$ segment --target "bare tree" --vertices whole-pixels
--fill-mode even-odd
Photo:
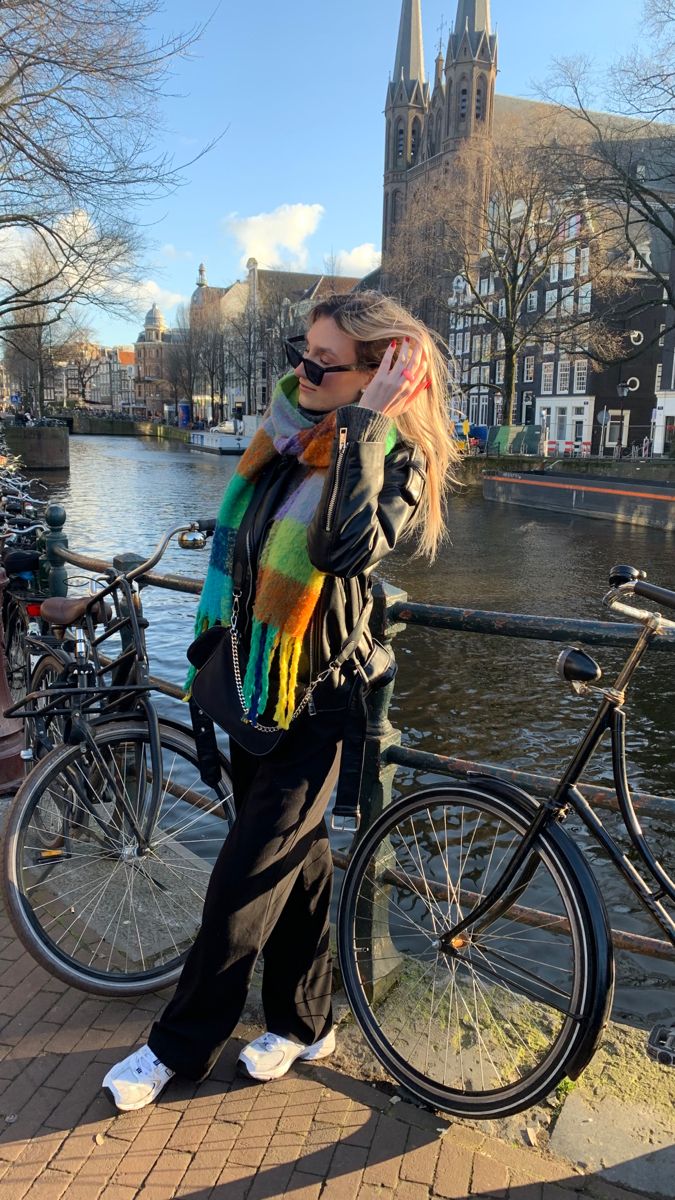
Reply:
[[[174,339],[168,354],[168,370],[169,380],[174,390],[174,394],[178,393],[190,403],[190,420],[194,419],[194,399],[198,386],[201,367],[201,334],[191,322],[189,308],[184,305],[179,305],[176,311],[176,321],[173,335]]]
[[[447,299],[451,291],[452,280],[458,272],[461,261],[453,235],[450,206],[450,192],[428,177],[422,177],[411,192],[404,212],[397,215],[383,262],[382,290],[395,296],[408,308],[444,336],[447,330]]]
[[[195,27],[185,34],[153,41],[149,32],[151,18],[162,9],[159,0],[114,0],[8,0],[0,6],[0,324],[10,324],[15,331],[34,323],[46,293],[50,300],[49,320],[54,322],[75,299],[127,312],[130,287],[137,281],[140,240],[133,222],[137,206],[177,185],[180,176],[169,157],[153,151],[154,120],[172,60],[188,51],[200,31]],[[41,278],[27,281],[17,272],[27,233],[39,239],[44,251]]]
[[[471,206],[469,219],[465,205],[447,211],[446,222],[473,315],[498,334],[504,362],[502,390],[504,423],[514,423],[518,359],[528,347],[538,347],[555,339],[560,349],[573,354],[581,349],[593,362],[605,364],[623,358],[623,340],[614,323],[629,286],[623,268],[626,260],[615,237],[600,224],[589,204],[584,188],[559,177],[556,153],[551,157],[547,146],[513,137],[501,139],[491,154],[489,200],[486,204]],[[472,150],[469,146],[457,166],[470,175]]]
[[[675,244],[675,16],[673,0],[643,0],[645,44],[622,58],[602,77],[593,63],[585,58],[557,60],[548,83],[540,89],[543,96],[556,105],[568,129],[566,144],[558,149],[559,168],[569,177],[582,178],[591,201],[604,213],[603,220],[628,247],[635,267],[661,288],[670,307],[668,327],[675,325],[675,290],[671,266]]]

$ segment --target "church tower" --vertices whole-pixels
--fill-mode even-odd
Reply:
[[[425,79],[421,5],[421,0],[403,0],[393,77],[388,86],[385,111],[386,119],[386,133],[384,187],[383,248],[385,252],[393,228],[402,215],[405,207],[408,171],[419,163],[422,157],[425,120],[429,105],[429,85]]]
[[[443,149],[447,151],[457,150],[463,141],[470,138],[489,137],[492,132],[494,113],[494,99],[497,71],[497,36],[491,32],[490,0],[459,0],[455,27],[449,38],[445,69],[446,83],[446,113]]]

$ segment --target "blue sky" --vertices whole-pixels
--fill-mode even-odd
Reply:
[[[158,146],[173,152],[178,162],[187,160],[212,138],[226,131],[216,148],[185,171],[185,187],[142,212],[151,242],[139,320],[123,322],[94,311],[87,318],[105,344],[133,343],[141,326],[143,309],[155,298],[170,321],[177,302],[191,295],[200,261],[205,260],[209,283],[223,287],[244,275],[242,263],[254,252],[261,265],[322,271],[330,255],[337,256],[344,273],[363,274],[380,250],[384,104],[387,82],[394,60],[400,11],[400,0],[296,0],[291,7],[274,0],[222,1],[214,13],[214,0],[165,0],[164,13],[154,21],[158,31],[178,31],[191,21],[212,20],[189,60],[177,63],[167,98],[158,114]],[[640,0],[567,0],[564,5],[548,0],[492,0],[492,16],[500,37],[500,93],[530,96],[553,56],[587,54],[602,65],[631,48],[639,35]],[[456,0],[422,0],[427,72],[432,73],[441,22],[455,21]]]

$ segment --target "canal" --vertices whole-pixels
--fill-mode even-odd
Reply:
[[[409,547],[400,548],[385,563],[384,576],[416,601],[465,607],[583,618],[602,618],[601,601],[612,563],[627,562],[645,569],[652,581],[675,587],[675,535],[658,530],[490,504],[474,488],[452,498],[448,540],[432,567],[411,557]],[[391,716],[410,746],[552,774],[558,772],[593,710],[591,703],[573,696],[555,675],[556,644],[410,628],[395,640],[399,669]],[[148,553],[166,528],[185,519],[214,516],[237,460],[191,451],[181,445],[147,439],[73,437],[70,443],[71,475],[47,477],[52,497],[65,505],[71,549],[107,556],[122,550]],[[632,786],[675,797],[675,757],[673,753],[675,658],[654,654],[637,675],[629,706],[629,748]],[[153,673],[180,683],[185,675],[184,650],[191,639],[195,598],[148,588],[144,595]],[[643,960],[623,953],[618,956],[619,970],[616,1010],[651,1020],[672,1010],[666,990],[675,977],[674,964]],[[626,888],[609,873],[596,846],[580,830],[579,837],[595,870],[599,870],[614,925],[659,936]],[[159,570],[202,576],[206,568],[207,554],[188,554],[172,545]],[[673,832],[665,821],[650,823],[655,842],[667,862],[674,865]],[[399,770],[396,789],[405,792],[434,780],[432,775]],[[623,658],[619,650],[604,650],[597,654],[607,678]],[[592,778],[611,784],[608,756],[602,754],[592,765]]]

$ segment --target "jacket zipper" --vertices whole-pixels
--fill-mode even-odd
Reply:
[[[325,527],[327,532],[331,530],[334,510],[337,500],[340,482],[340,477],[343,458],[346,451],[348,431],[346,427],[339,428],[338,443],[338,450],[335,473],[334,483],[328,507]]]

